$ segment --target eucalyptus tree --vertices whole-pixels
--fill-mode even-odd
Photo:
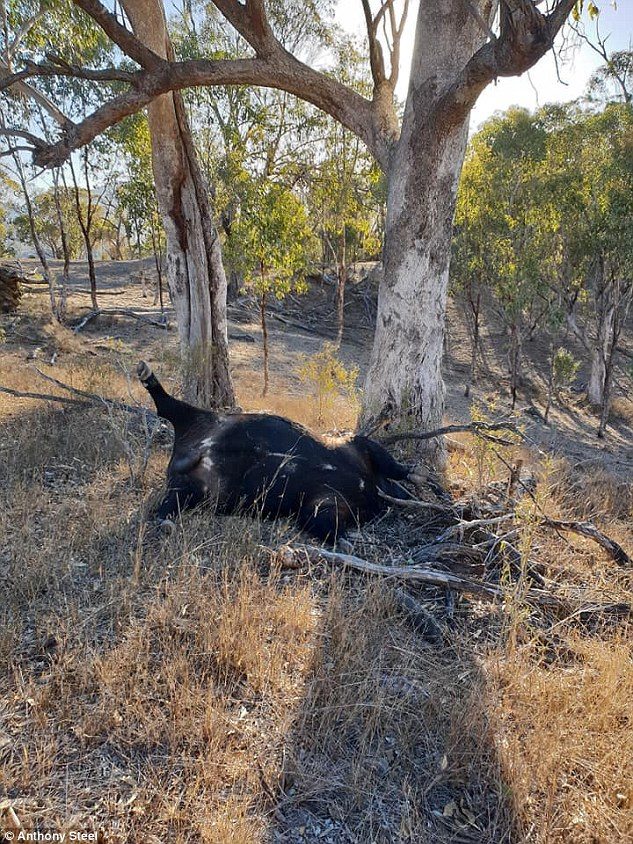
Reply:
[[[315,126],[315,139],[309,149],[314,164],[310,167],[304,167],[300,177],[307,187],[307,199],[311,216],[317,220],[323,247],[323,264],[333,263],[336,271],[336,293],[337,347],[342,343],[345,319],[345,290],[350,263],[360,254],[369,257],[379,255],[381,247],[384,197],[384,180],[377,165],[358,136],[327,115],[322,115]],[[371,94],[371,77],[368,63],[351,38],[340,38],[336,44],[333,72],[340,81],[367,96]]]
[[[261,178],[250,183],[246,199],[235,222],[235,242],[238,246],[233,260],[240,264],[247,283],[255,292],[259,299],[263,346],[263,367],[264,379],[262,396],[267,394],[269,382],[269,350],[266,309],[269,296],[281,300],[293,289],[301,291],[305,289],[305,278],[313,243],[313,234],[302,203],[288,188],[267,178]]]
[[[600,114],[588,116],[584,124],[583,144],[580,150],[580,163],[582,167],[590,250],[591,290],[595,311],[596,324],[592,353],[592,363],[588,391],[589,400],[602,408],[599,435],[603,437],[608,418],[614,367],[619,340],[630,309],[633,292],[633,187],[633,111],[629,105],[612,103]]]
[[[177,91],[195,85],[255,85],[285,90],[324,110],[361,138],[386,173],[388,183],[383,280],[380,287],[376,331],[364,395],[364,421],[377,417],[400,419],[402,423],[432,427],[439,423],[444,409],[441,364],[452,224],[457,184],[464,156],[470,112],[482,90],[497,77],[522,74],[553,47],[555,37],[576,4],[576,0],[552,0],[547,10],[533,0],[451,0],[441,4],[420,0],[408,93],[401,122],[393,100],[400,67],[400,44],[409,1],[386,0],[374,9],[370,0],[362,0],[373,85],[370,99],[297,57],[281,43],[262,0],[214,0],[214,5],[250,46],[248,58],[233,59],[210,58],[179,62],[173,59],[162,5],[156,0],[125,0],[124,5],[133,33],[97,0],[74,0],[140,68],[127,74],[127,88],[77,124],[62,126],[57,144],[37,147],[34,158],[41,165],[55,165],[120,119],[149,105],[150,125],[156,125],[154,167],[159,195],[164,181],[166,198],[161,204],[173,262],[185,266],[182,207],[169,200],[190,196],[194,206],[201,196],[195,192],[196,176],[181,172],[184,153],[191,145],[184,139],[178,152],[171,127],[183,126]],[[172,291],[188,308],[176,303],[176,311],[202,312],[206,304],[183,282],[172,284]],[[190,234],[209,251],[217,240],[208,225]],[[35,68],[24,69],[24,75],[13,74],[16,82],[36,74]],[[203,349],[218,340],[214,337],[200,337]],[[102,69],[98,72],[121,78],[121,71]],[[222,290],[214,290],[214,302],[221,302]],[[77,74],[96,73],[95,69],[79,68]]]
[[[541,171],[546,149],[546,133],[538,118],[521,109],[510,109],[506,114],[491,118],[473,140],[464,169],[457,207],[454,275],[459,285],[475,297],[474,316],[479,316],[481,287],[488,288],[509,336],[508,357],[512,406],[515,406],[521,378],[521,361],[524,341],[548,315],[552,305],[547,282],[552,276],[554,255],[551,249],[552,219],[543,213]],[[475,318],[472,362],[476,356],[478,340],[478,322]]]
[[[75,211],[74,203],[70,196],[56,197],[54,186],[33,195],[31,202],[36,232],[47,252],[54,258],[59,260],[64,258],[64,247],[62,241],[62,230],[66,241],[66,246],[71,260],[79,259],[83,249],[83,239]],[[30,224],[27,213],[23,212],[15,215],[12,222],[19,240],[26,244],[31,238]],[[58,198],[63,222],[63,230],[59,225]],[[85,198],[81,197],[82,204],[85,204]]]

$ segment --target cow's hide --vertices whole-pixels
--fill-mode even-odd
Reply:
[[[174,446],[167,472],[167,492],[156,514],[159,520],[168,520],[206,500],[213,502],[220,513],[254,512],[269,518],[294,516],[303,530],[320,539],[334,540],[348,529],[376,516],[385,506],[378,490],[397,497],[406,497],[406,492],[397,482],[409,477],[409,469],[394,460],[384,448],[366,437],[358,436],[341,445],[330,447],[313,436],[303,427],[282,417],[264,414],[219,414],[197,408],[168,395],[147,365],[141,362],[137,370],[141,381],[152,397],[159,415],[173,424],[175,432]]]

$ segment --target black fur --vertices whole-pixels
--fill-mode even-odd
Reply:
[[[263,414],[239,414],[221,415],[196,408],[167,394],[147,365],[140,363],[139,377],[153,399],[159,415],[172,423],[175,431],[175,442],[167,473],[167,492],[157,512],[158,519],[165,520],[206,500],[214,501],[219,513],[234,513],[249,510],[270,518],[294,516],[303,530],[318,538],[334,540],[348,529],[376,516],[385,506],[377,491],[406,498],[407,492],[397,483],[408,478],[409,469],[398,463],[379,445],[366,437],[358,436],[340,446],[330,447],[315,438],[302,426],[278,416]]]

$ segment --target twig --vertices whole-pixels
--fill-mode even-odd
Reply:
[[[466,531],[499,524],[505,521],[516,518],[514,513],[508,513],[497,517],[460,521],[454,525],[449,526],[440,536],[436,541],[441,542],[456,535],[462,537]]]
[[[391,504],[405,509],[426,510],[434,510],[440,512],[453,513],[453,509],[449,506],[432,502],[423,501],[418,499],[402,499],[391,496],[377,489],[378,496]]]
[[[547,527],[576,533],[592,539],[607,551],[617,564],[623,567],[630,567],[632,563],[630,556],[627,553],[618,543],[597,529],[591,522],[581,521],[569,521],[552,519],[547,517],[542,520],[541,524]]]
[[[117,296],[124,295],[129,291],[123,290],[99,290],[99,297],[104,296]],[[70,288],[68,291],[68,295],[82,294],[83,295],[92,295],[92,291],[86,289],[74,288]]]
[[[45,401],[53,401],[70,405],[88,407],[93,406],[93,402],[85,400],[83,401],[63,396],[33,392],[29,392],[21,391],[0,385],[0,392],[5,393],[20,398],[27,398]]]

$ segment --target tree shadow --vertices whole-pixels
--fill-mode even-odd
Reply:
[[[456,624],[439,647],[423,640],[394,608],[393,593],[387,584],[366,581],[354,575],[327,577],[323,613],[313,658],[306,675],[304,693],[284,742],[282,775],[273,808],[269,840],[281,842],[439,842],[506,842],[517,840],[517,822],[510,784],[505,781],[497,754],[490,719],[487,682],[470,635],[493,623],[480,616],[475,630],[466,604],[460,607]],[[438,590],[423,590],[422,597],[437,615],[443,615]]]

